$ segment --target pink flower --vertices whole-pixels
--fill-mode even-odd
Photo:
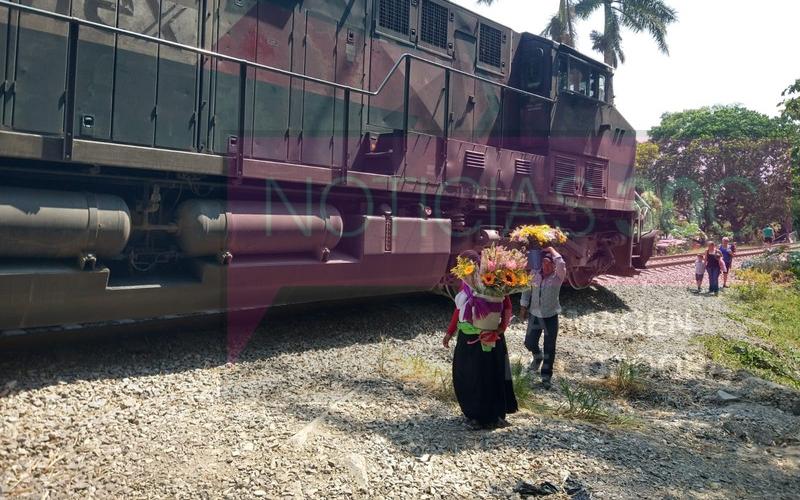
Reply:
[[[496,264],[495,262],[490,260],[490,261],[487,262],[487,270],[490,272],[494,272],[496,269]]]

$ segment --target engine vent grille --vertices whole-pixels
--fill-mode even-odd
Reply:
[[[556,155],[554,160],[553,175],[551,189],[556,193],[572,195],[576,194],[577,159],[559,155]]]
[[[485,169],[486,163],[486,157],[485,153],[478,151],[466,151],[464,159],[465,167],[469,168],[480,169]]]
[[[529,176],[533,173],[532,164],[531,160],[521,159],[515,159],[515,174],[523,176]]]
[[[380,27],[388,29],[405,35],[409,34],[410,0],[380,0],[379,5],[379,17],[378,22]]]
[[[480,27],[479,52],[479,62],[499,68],[502,67],[502,32],[498,29],[482,23]]]
[[[607,163],[587,161],[585,167],[584,195],[591,197],[605,197],[607,194],[607,178],[606,174],[607,170]]]
[[[448,8],[429,0],[423,0],[422,7],[421,31],[420,35],[423,42],[442,49],[448,48]]]

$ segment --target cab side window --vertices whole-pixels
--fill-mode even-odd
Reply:
[[[606,102],[607,98],[607,90],[606,92],[607,79],[606,75],[601,73],[598,77],[598,84],[597,99]]]
[[[545,56],[543,48],[537,47],[531,50],[531,55],[528,64],[528,72],[526,84],[526,90],[530,92],[536,92],[540,90],[544,82],[544,70]]]
[[[566,56],[560,56],[558,62],[558,71],[559,91],[565,91],[569,90],[569,67],[568,60]]]

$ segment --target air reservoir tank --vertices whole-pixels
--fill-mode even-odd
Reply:
[[[185,201],[178,209],[179,240],[182,250],[190,257],[215,256],[229,251],[233,256],[242,255],[311,254],[325,258],[328,250],[334,249],[341,239],[343,232],[343,223],[341,215],[335,207],[328,205],[287,204],[283,202],[226,202],[218,200],[198,200]]]
[[[71,258],[90,252],[100,257],[113,257],[119,255],[127,244],[131,231],[131,217],[125,201],[116,196],[99,194],[6,187],[0,187],[0,257],[47,258]]]

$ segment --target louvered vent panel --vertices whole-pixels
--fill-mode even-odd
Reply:
[[[466,168],[485,169],[486,163],[486,158],[485,153],[477,151],[466,151],[464,160]]]
[[[499,68],[502,66],[502,34],[500,30],[482,23],[480,27],[479,54],[479,62]]]
[[[409,34],[410,0],[380,0],[379,5],[379,26],[405,35]]]
[[[552,190],[557,193],[564,194],[574,195],[576,190],[577,163],[577,159],[559,155],[556,155],[554,163],[552,185]]]
[[[530,176],[532,173],[532,163],[530,160],[522,159],[515,159],[515,174],[523,176]]]
[[[585,168],[584,193],[586,196],[593,197],[605,197],[607,193],[606,175],[607,165],[601,162],[597,162],[587,161]]]
[[[424,0],[422,4],[422,16],[420,37],[423,42],[442,49],[447,49],[448,45],[448,9],[445,7],[429,0]]]

